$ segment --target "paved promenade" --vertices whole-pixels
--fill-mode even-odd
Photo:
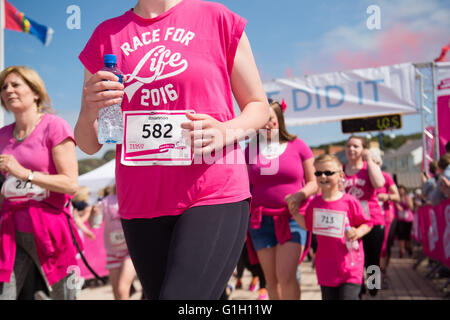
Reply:
[[[448,295],[438,290],[447,279],[429,279],[425,277],[429,270],[428,265],[428,260],[424,260],[415,270],[413,267],[417,260],[410,258],[399,259],[397,249],[393,248],[393,257],[386,276],[387,287],[380,290],[378,295],[374,299],[366,295],[367,300],[436,300],[449,299]],[[301,287],[301,300],[321,300],[320,288],[317,283],[317,279],[311,262],[306,261],[302,264]],[[105,286],[92,287],[83,289],[78,296],[78,300],[112,300],[113,296],[110,284]],[[230,296],[230,300],[256,300],[258,296],[257,291],[253,292],[247,291],[251,278],[250,274],[246,269],[243,279],[243,289],[233,290]],[[137,291],[132,297],[133,300],[139,300],[141,296],[141,287],[137,279],[134,284]],[[234,287],[236,279],[233,276],[230,280],[230,284]]]

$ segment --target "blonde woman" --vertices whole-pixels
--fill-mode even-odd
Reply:
[[[0,212],[0,293],[0,300],[21,298],[32,299],[35,291],[44,290],[53,299],[74,299],[75,290],[70,290],[66,285],[68,266],[77,265],[76,256],[77,250],[73,243],[70,227],[76,228],[70,214],[70,199],[77,190],[78,165],[76,158],[74,137],[72,130],[65,120],[51,113],[50,102],[44,83],[36,71],[30,68],[21,66],[11,66],[0,72],[0,88],[1,104],[6,111],[13,113],[15,122],[0,129],[0,170],[6,179],[2,187],[3,202]],[[22,292],[24,287],[30,288],[30,292]],[[33,287],[32,283],[44,285]]]

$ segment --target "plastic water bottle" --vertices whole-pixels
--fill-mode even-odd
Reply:
[[[99,110],[98,125],[98,142],[101,144],[109,143],[112,144],[119,144],[123,143],[124,128],[123,124],[122,115],[121,103],[116,104]],[[123,78],[123,73],[116,67],[117,63],[117,57],[113,54],[104,54],[104,63],[105,67],[101,70],[112,72],[119,78],[119,82],[123,83],[122,82]]]
[[[350,255],[351,262],[351,266],[354,266],[353,251],[359,251],[359,244],[358,240],[351,241],[347,240],[346,241],[346,245]],[[348,226],[345,229],[346,232],[348,230],[352,227]]]

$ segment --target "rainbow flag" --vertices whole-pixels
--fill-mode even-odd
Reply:
[[[31,34],[35,36],[46,46],[50,43],[53,33],[54,32],[52,28],[42,25],[36,22],[24,15],[24,13],[20,12],[13,6],[9,2],[5,0],[5,29]]]

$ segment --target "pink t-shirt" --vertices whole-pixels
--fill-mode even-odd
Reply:
[[[15,140],[12,135],[15,123],[5,126],[0,129],[0,153],[13,155],[20,164],[26,168],[31,170],[53,174],[57,173],[55,165],[52,156],[52,149],[66,139],[70,139],[75,142],[72,129],[66,121],[56,115],[50,114],[44,114],[41,120],[30,134],[24,141],[20,143]],[[29,215],[27,211],[17,211],[15,214],[16,231],[33,233],[33,229]],[[55,204],[60,202],[63,206],[67,195],[54,192],[50,192],[47,198],[41,201]]]
[[[395,211],[395,216],[398,221],[411,222],[413,221],[414,217],[413,218],[413,213],[409,208],[407,204],[407,203],[399,201],[401,202],[397,203],[402,207],[402,210],[398,210],[397,207]]]
[[[362,240],[358,240],[359,247],[350,253],[346,243],[345,232],[343,237],[338,238],[327,236],[317,234],[317,249],[315,261],[316,267],[316,272],[319,285],[334,287],[347,283],[362,284],[364,265],[364,254]],[[339,200],[328,202],[323,200],[321,196],[315,196],[309,204],[306,210],[305,219],[306,226],[309,231],[313,231],[313,217],[320,209],[336,211],[345,215],[348,219],[344,226],[358,227],[364,223],[371,227],[372,225],[368,217],[365,213],[360,203],[354,196],[348,194],[344,194]]]
[[[361,203],[366,213],[369,215],[373,225],[385,225],[385,219],[382,210],[378,201],[376,190],[372,185],[369,176],[366,162],[364,162],[363,168],[355,174],[351,176],[345,175],[345,192],[350,194],[356,197]]]
[[[384,216],[386,224],[390,224],[393,219],[394,215],[394,206],[392,202],[393,201],[386,201],[381,203],[382,210],[384,211]],[[385,184],[382,188],[376,189],[376,194],[390,194],[389,188],[394,185],[396,184],[390,174],[386,172],[382,172],[383,175],[385,179]]]
[[[268,208],[278,208],[286,206],[285,196],[299,191],[305,185],[303,162],[313,157],[313,153],[306,143],[297,137],[296,139],[287,142],[287,146],[283,153],[277,158],[273,159],[267,159],[260,153],[258,148],[255,152],[250,151],[250,144],[245,151],[246,160],[249,165],[249,173],[250,185],[252,196],[252,206],[256,207],[261,206]],[[274,168],[277,174],[264,174],[264,168]]]
[[[125,94],[122,104],[123,111],[142,110],[184,110],[193,109],[197,113],[207,114],[222,122],[235,118],[230,80],[238,44],[247,21],[218,3],[196,0],[184,0],[168,11],[152,19],[145,19],[137,15],[131,10],[118,17],[103,22],[95,30],[79,57],[84,66],[93,74],[103,68],[103,56],[110,53],[117,55],[117,67],[129,78],[125,84]],[[139,218],[151,218],[160,216],[180,214],[190,207],[235,202],[244,200],[251,197],[243,152],[237,143],[227,152],[223,152],[225,160],[209,164],[204,163],[187,166],[125,166],[121,164],[121,144],[116,147],[116,183],[121,217],[126,219]],[[166,93],[170,89],[171,95]]]
[[[110,195],[101,200],[101,210],[103,215],[104,223],[104,240],[105,248],[108,254],[114,254],[120,252],[128,251],[126,243],[119,214],[119,208],[117,199],[117,195]]]

